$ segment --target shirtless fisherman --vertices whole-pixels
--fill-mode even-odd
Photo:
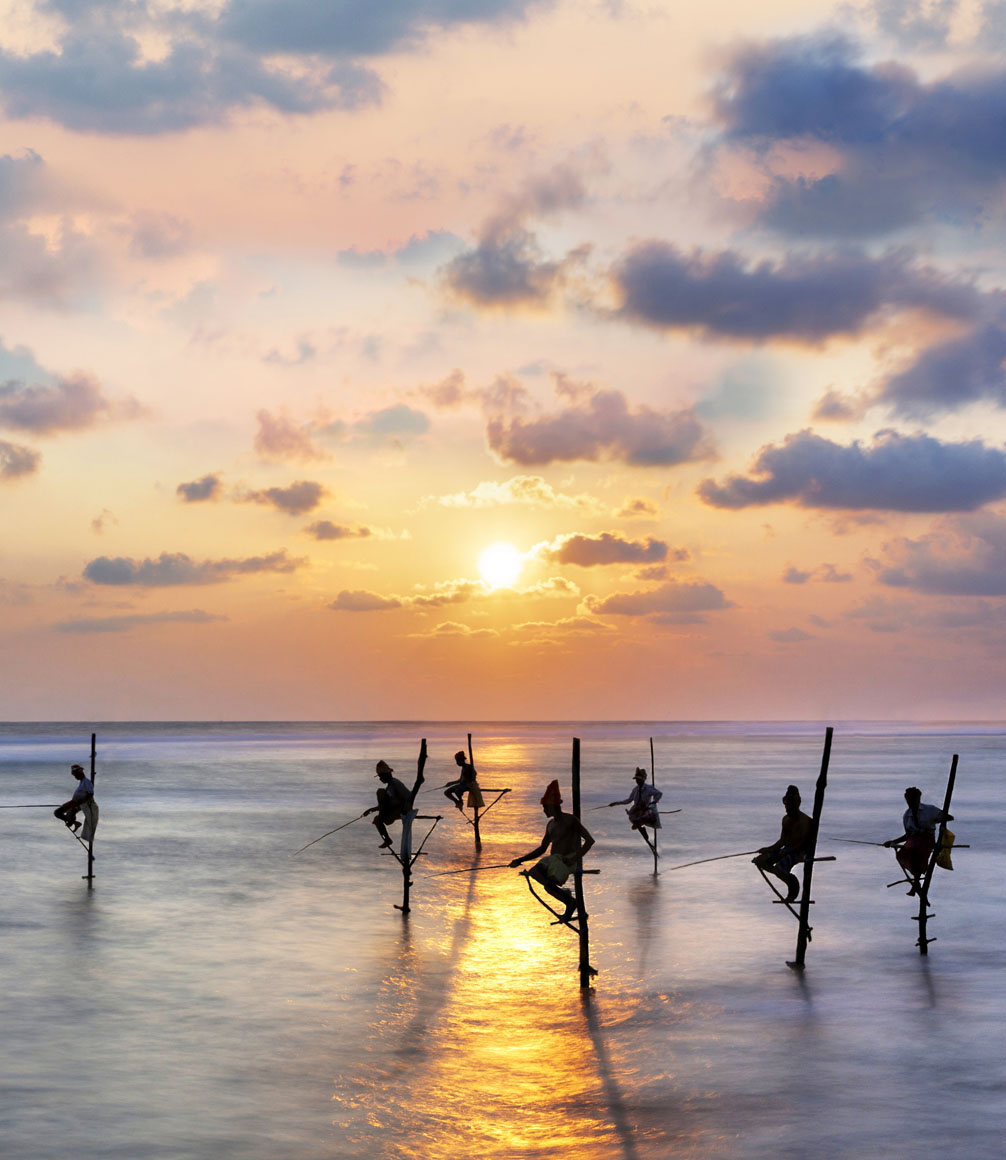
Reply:
[[[795,902],[800,890],[799,880],[791,871],[794,865],[803,861],[813,825],[812,819],[800,810],[801,798],[798,788],[794,785],[789,785],[782,799],[787,812],[782,820],[780,838],[770,846],[760,848],[757,856],[751,861],[761,870],[779,877],[787,886],[787,902]]]
[[[76,763],[71,766],[71,774],[78,782],[71,798],[54,810],[54,816],[63,822],[74,834],[79,829],[81,824],[77,819],[77,813],[82,810],[93,797],[93,783],[85,774],[84,767]]]
[[[542,886],[553,897],[564,905],[564,913],[559,917],[562,922],[570,922],[578,908],[573,893],[563,885],[578,862],[593,847],[594,839],[575,816],[561,810],[562,801],[558,781],[552,780],[540,801],[548,820],[542,842],[532,851],[511,861],[508,866],[515,868],[534,858],[540,859],[527,874]],[[548,856],[542,857],[550,846],[552,851]]]
[[[376,791],[377,805],[364,811],[363,817],[376,811],[377,815],[372,822],[383,840],[380,848],[387,848],[393,844],[387,829],[387,825],[399,820],[411,807],[411,795],[405,784],[392,776],[393,770],[385,761],[381,760],[376,764],[376,776],[385,784]]]
[[[895,847],[897,860],[912,884],[909,895],[918,894],[919,879],[925,874],[930,856],[935,844],[935,828],[941,822],[953,820],[953,816],[945,813],[938,806],[921,802],[921,791],[912,785],[905,790],[904,797],[908,807],[903,814],[904,833],[900,836],[882,843],[886,848]]]
[[[459,779],[447,785],[444,790],[444,795],[451,800],[458,810],[462,810],[464,795],[469,794],[469,804],[480,809],[483,803],[477,780],[477,773],[474,767],[467,759],[467,753],[463,750],[455,752],[454,759],[460,770]]]
[[[654,786],[647,784],[647,775],[645,769],[637,767],[634,774],[634,786],[629,796],[625,799],[608,803],[609,807],[620,805],[628,805],[627,815],[632,825],[632,829],[640,831],[645,841],[650,842],[644,826],[649,826],[654,830],[661,827],[657,805],[662,796],[662,792]]]

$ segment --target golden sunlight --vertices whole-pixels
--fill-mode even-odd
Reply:
[[[492,544],[485,548],[479,557],[478,566],[481,578],[492,589],[512,586],[520,576],[523,566],[523,556],[512,543],[499,541]]]

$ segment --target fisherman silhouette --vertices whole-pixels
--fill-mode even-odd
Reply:
[[[71,765],[70,774],[79,782],[71,798],[59,806],[54,812],[54,816],[60,820],[75,834],[81,824],[77,819],[77,813],[83,809],[93,798],[93,783],[85,774],[84,767],[76,763]]]
[[[480,808],[483,803],[480,790],[477,781],[477,773],[474,767],[468,760],[464,750],[458,750],[453,757],[460,769],[459,779],[445,786],[444,794],[459,810],[463,810],[463,800],[466,792],[469,796],[469,805]]]
[[[760,848],[758,854],[752,861],[759,869],[780,878],[787,886],[787,902],[795,902],[800,890],[799,880],[790,872],[793,866],[804,860],[813,824],[812,819],[800,810],[801,798],[798,788],[794,785],[789,785],[782,799],[787,812],[782,820],[780,838],[772,845]]]
[[[634,830],[639,830],[645,840],[649,841],[645,828],[648,824],[654,830],[661,827],[657,804],[662,796],[662,792],[654,786],[646,784],[647,775],[645,769],[637,767],[634,774],[634,786],[628,798],[608,803],[609,807],[620,805],[630,805],[626,812]]]
[[[532,851],[511,861],[508,866],[514,868],[534,858],[541,858],[530,871],[523,872],[538,883],[565,908],[560,920],[567,923],[575,916],[577,904],[573,893],[563,886],[571,871],[594,844],[594,839],[574,815],[563,812],[561,808],[562,801],[558,781],[552,780],[541,799],[543,811],[549,818],[541,844]],[[541,856],[551,847],[551,853],[545,857]]]
[[[378,804],[365,810],[363,816],[376,812],[373,823],[382,839],[381,848],[387,848],[393,844],[387,829],[387,825],[399,820],[411,807],[411,795],[407,787],[399,780],[393,777],[393,768],[381,759],[376,766],[376,776],[385,784],[376,791]]]
[[[912,884],[908,896],[917,894],[921,877],[925,874],[935,843],[935,829],[939,823],[953,820],[953,815],[947,814],[938,806],[921,802],[921,792],[917,787],[911,786],[904,791],[904,797],[908,807],[903,816],[904,833],[899,837],[883,842],[884,847],[895,847],[897,860]]]

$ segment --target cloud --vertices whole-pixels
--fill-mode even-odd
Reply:
[[[733,510],[788,501],[805,508],[916,512],[968,511],[1006,495],[1006,453],[977,441],[945,443],[926,435],[905,436],[892,431],[879,431],[872,446],[862,446],[858,441],[843,447],[806,430],[787,436],[781,446],[767,445],[757,455],[749,476],[732,475],[721,485],[709,478],[700,484],[697,494],[709,505]]]
[[[840,572],[832,563],[823,563],[818,568],[809,570],[801,570],[793,566],[788,567],[781,578],[784,583],[795,584],[804,584],[813,578],[826,583],[850,582],[853,578],[852,573]]]
[[[26,385],[23,381],[9,380],[0,384],[0,427],[42,435],[89,428],[102,419],[131,419],[143,414],[143,409],[135,399],[112,402],[105,398],[98,383],[87,375],[80,374],[64,378],[57,378],[53,385],[36,384]]]
[[[586,494],[570,495],[556,491],[539,475],[520,475],[501,482],[483,481],[470,491],[428,498],[427,502],[434,502],[445,507],[482,509],[489,507],[515,505],[547,509],[571,509],[593,512],[601,510],[601,506],[593,497]]]
[[[265,573],[290,574],[304,563],[304,559],[290,558],[284,549],[266,555],[242,558],[196,561],[184,553],[163,553],[156,559],[146,558],[139,561],[125,557],[99,557],[90,561],[83,570],[83,577],[92,583],[113,586],[158,587],[198,585],[226,582],[238,576]]]
[[[200,624],[222,621],[227,621],[228,617],[199,610],[126,615],[98,618],[80,618],[58,622],[52,626],[61,633],[84,634],[126,632],[138,627],[161,624],[189,623]]]
[[[188,223],[170,214],[144,211],[135,215],[130,224],[130,250],[137,257],[155,261],[171,259],[188,251],[192,243],[192,232]]]
[[[659,508],[653,501],[642,497],[627,497],[617,514],[621,518],[631,519],[635,518],[650,519],[659,517]]]
[[[217,500],[222,494],[222,483],[218,474],[210,473],[197,480],[179,484],[176,489],[176,493],[185,503],[193,503]]]
[[[521,414],[498,413],[489,417],[486,430],[489,446],[499,457],[528,467],[580,460],[614,459],[635,466],[671,466],[712,457],[712,443],[707,431],[692,410],[658,411],[646,406],[631,409],[624,395],[620,391],[591,389],[553,413],[525,419]]]
[[[29,447],[0,440],[0,481],[12,481],[37,472],[41,461],[41,454]]]
[[[988,597],[1006,595],[1006,517],[988,512],[982,512],[941,521],[933,532],[918,539],[902,539],[886,546],[886,560],[875,564],[879,582],[889,587],[906,589],[927,594]]]
[[[769,631],[767,635],[772,641],[784,644],[801,643],[816,638],[798,627],[792,627],[784,630],[775,630]]]
[[[864,64],[860,49],[851,39],[829,32],[747,46],[734,57],[716,95],[716,112],[723,130],[722,146],[751,149],[763,160],[771,182],[758,214],[761,224],[796,237],[874,237],[925,221],[979,223],[987,205],[1002,195],[1006,158],[1002,149],[1001,110],[1006,99],[1006,74],[998,58],[989,67],[966,67],[957,73],[924,81],[901,63]],[[772,171],[771,147],[782,141],[825,146],[833,160],[827,172],[811,178]],[[898,1],[883,5],[904,28],[906,7]],[[940,21],[928,28],[936,36]],[[915,25],[920,36],[925,25]]]
[[[260,490],[244,491],[237,496],[238,502],[251,502],[272,507],[291,516],[303,515],[318,507],[328,493],[326,488],[318,481],[298,480],[285,487],[272,487]]]
[[[310,436],[310,427],[298,426],[286,415],[274,415],[263,409],[256,413],[258,427],[254,440],[254,449],[262,457],[269,460],[286,460],[309,461],[329,458],[326,452],[316,446]]]
[[[661,613],[698,613],[727,609],[735,606],[715,584],[700,582],[681,582],[672,580],[655,589],[626,593],[617,593],[606,598],[588,596],[585,603],[590,612],[596,615],[648,616]]]
[[[96,535],[100,535],[104,532],[106,525],[110,523],[117,527],[119,522],[111,510],[104,508],[91,522],[90,528]]]
[[[365,590],[342,590],[332,602],[328,603],[327,608],[337,611],[360,612],[383,611],[402,607],[402,601],[396,597],[387,597]]]
[[[321,541],[329,541],[356,538],[369,538],[372,534],[372,529],[365,526],[352,527],[341,525],[337,525],[328,520],[321,520],[310,525],[304,530],[316,540]]]
[[[514,632],[524,632],[539,635],[551,635],[610,634],[617,631],[614,626],[587,616],[575,616],[561,619],[553,622],[543,621],[524,622],[513,626]]]
[[[445,637],[478,638],[497,638],[501,635],[497,630],[489,628],[473,628],[462,623],[451,621],[446,621],[435,626],[430,632],[418,634],[411,634],[428,638]]]
[[[390,437],[419,435],[424,434],[429,430],[430,424],[429,419],[423,412],[403,404],[397,404],[370,413],[353,424],[352,429],[354,433],[366,436]]]
[[[812,573],[808,571],[802,571],[793,566],[787,568],[782,577],[782,581],[785,583],[801,585],[806,583],[810,578]]]
[[[547,561],[584,567],[628,563],[650,563],[666,560],[668,553],[668,546],[664,541],[648,538],[645,542],[625,539],[617,533],[605,532],[595,535],[587,535],[578,533],[561,535],[549,543],[537,544],[531,552]]]
[[[884,311],[924,308],[959,319],[973,316],[982,298],[970,283],[954,282],[936,271],[913,263],[907,250],[894,250],[877,258],[849,247],[810,254],[794,254],[775,262],[765,259],[753,265],[735,251],[704,252],[698,249],[689,254],[664,241],[648,241],[637,244],[613,269],[613,278],[622,302],[616,314],[625,319],[663,329],[693,329],[708,335],[757,342],[781,338],[815,345],[833,336],[858,334]]]

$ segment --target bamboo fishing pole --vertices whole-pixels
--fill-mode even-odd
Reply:
[[[760,853],[760,849],[747,851],[718,856],[678,865],[674,867],[669,868],[668,872],[706,863]]]
[[[308,843],[289,856],[293,857],[296,856],[304,850],[315,844],[325,838],[367,816],[369,809],[357,817],[336,827]]]

